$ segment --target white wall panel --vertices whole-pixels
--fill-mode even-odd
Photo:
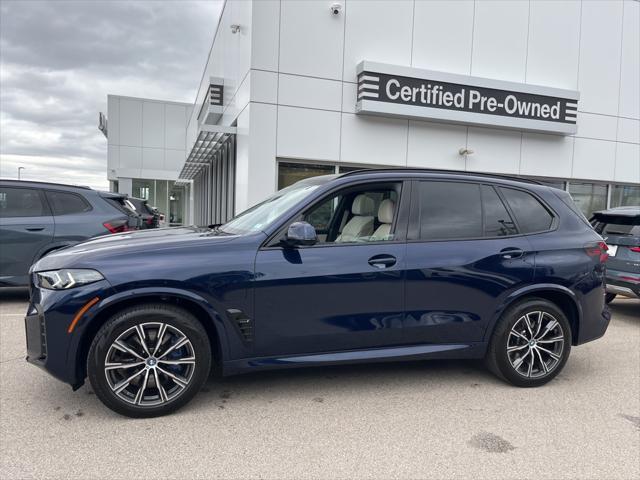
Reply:
[[[165,161],[164,157],[165,155],[165,150],[157,148],[142,148],[142,168],[145,170],[163,170]]]
[[[621,76],[620,87],[620,102],[619,115],[626,117],[636,118],[640,118],[640,2],[636,1],[624,1],[624,9]]]
[[[259,70],[252,70],[250,74],[250,100],[253,101],[267,103],[277,103],[278,85],[278,74],[274,72],[270,72]]]
[[[281,105],[287,105],[330,110],[340,111],[342,99],[342,83],[338,81],[299,76],[284,74],[280,74],[278,85],[278,103]]]
[[[519,170],[521,139],[521,132],[469,127],[468,138],[468,148],[474,150],[473,154],[467,157],[466,168],[470,171],[517,174]]]
[[[393,0],[393,2],[379,1],[346,1],[346,17],[343,79],[347,81],[356,81],[356,65],[363,59],[385,63],[391,63],[399,65],[410,65],[411,59],[412,28],[413,18],[413,0]]]
[[[111,179],[112,174],[111,170],[119,168],[120,164],[119,155],[119,145],[109,145],[107,151],[107,172]]]
[[[278,106],[277,151],[277,157],[288,157],[335,161],[339,160],[340,138],[340,113],[313,109]]]
[[[611,140],[615,141],[617,132],[617,123],[618,119],[616,117],[579,112],[578,111],[577,122],[578,126],[577,137],[581,137],[597,139]]]
[[[370,116],[360,116],[343,112],[342,117],[341,150],[341,158],[342,162],[397,166],[402,166],[406,165],[408,120]]]
[[[279,71],[286,73],[292,73],[325,78],[340,79],[342,75],[343,46],[344,34],[344,22],[345,14],[332,15],[329,10],[329,3],[324,0],[309,0],[305,1],[291,0],[283,0],[281,4],[280,49]]]
[[[640,145],[636,144],[618,143],[616,153],[615,180],[630,183],[640,183]]]
[[[466,146],[467,127],[463,126],[441,124],[418,121],[409,121],[408,149],[407,166],[414,167],[465,170],[465,158],[458,153],[460,148]]]
[[[343,85],[342,110],[344,112],[352,113],[356,113],[357,89],[357,84],[344,82]]]
[[[565,178],[571,177],[574,141],[573,137],[568,136],[528,133],[523,133],[522,142],[520,169],[520,174],[525,175]]]
[[[120,126],[120,118],[119,98],[108,94],[107,107],[108,135],[108,145],[120,145],[120,140],[119,132]]]
[[[621,42],[622,16],[622,2],[615,0],[606,1],[586,1],[582,3],[582,17],[579,74],[579,89],[581,94],[579,109],[583,111],[613,115],[617,115],[618,109]]]
[[[616,143],[608,141],[579,138],[575,138],[575,142],[572,177],[580,179],[612,180],[614,176],[614,172],[616,152]]]
[[[172,171],[176,172],[176,176],[179,173],[186,160],[186,154],[184,150],[174,150],[168,149],[164,151],[164,169],[168,171]]]
[[[233,41],[237,42],[237,73],[236,84],[238,87],[251,67],[252,29],[252,9],[254,2],[243,0],[232,2],[232,23],[240,26],[240,30],[235,34],[231,34]]]
[[[165,106],[165,148],[184,150],[185,148],[186,132],[185,128],[186,118],[186,107],[181,105],[167,104]]]
[[[278,70],[278,60],[280,17],[280,0],[253,0],[252,7],[251,67],[257,69],[276,71]]]
[[[577,1],[532,1],[530,5],[529,34],[526,73],[526,81],[529,83],[573,90],[577,89],[579,45],[580,37],[580,17],[581,3]]]
[[[134,146],[142,146],[142,100],[124,98],[120,98],[120,139],[121,145]]]
[[[142,122],[143,134],[142,143],[143,147],[149,147],[160,148],[164,147],[164,104],[157,102],[144,101],[142,105],[143,111],[143,118]]]
[[[622,142],[635,143],[640,143],[640,121],[631,119],[623,118],[619,118],[618,123],[617,140]],[[640,163],[640,158],[638,158],[638,162]]]
[[[120,164],[119,168],[129,170],[138,170],[142,168],[142,147],[124,146],[120,146],[120,150],[119,154],[120,158]]]
[[[235,194],[235,215],[245,210],[249,207],[248,201],[249,195],[249,149],[250,113],[254,104],[250,104],[247,108],[242,111],[238,117],[237,125],[236,146]]]
[[[528,2],[520,1],[503,1],[483,0],[476,3],[472,63],[472,74],[478,76],[518,82],[525,82],[525,66],[527,42]]]
[[[470,0],[455,1],[445,0],[436,1],[415,1],[415,15],[413,27],[413,42],[412,65],[415,67],[469,75],[471,66],[471,53],[474,11],[474,2]]]
[[[250,122],[251,128],[249,164],[248,175],[248,206],[252,206],[261,201],[276,190],[277,173],[276,168],[276,141],[277,107],[273,105],[255,103],[250,105],[251,111]]]

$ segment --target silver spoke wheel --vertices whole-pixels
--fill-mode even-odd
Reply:
[[[186,335],[174,326],[159,322],[140,323],[128,329],[117,337],[110,347],[105,357],[104,372],[109,386],[114,394],[127,403],[139,406],[158,406],[171,401],[181,394],[188,386],[194,374],[196,361],[193,345]]]
[[[561,325],[553,315],[543,311],[532,311],[523,315],[515,322],[508,335],[506,351],[510,363],[514,370],[520,375],[527,378],[538,378],[543,377],[551,373],[561,361],[564,349],[564,333]]]

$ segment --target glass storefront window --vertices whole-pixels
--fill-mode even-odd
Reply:
[[[628,206],[640,206],[640,186],[624,185],[612,185],[611,202],[611,207]]]
[[[132,179],[132,197],[137,198],[148,200],[150,205],[155,205],[155,181],[147,179]]]
[[[278,188],[279,190],[289,186],[301,180],[321,175],[335,174],[335,167],[331,165],[317,165],[297,163],[290,163],[280,162],[278,169]]]
[[[607,207],[607,185],[587,183],[569,182],[569,191],[574,201],[587,218],[590,218],[593,212],[606,209]]]
[[[154,206],[162,213],[167,214],[169,206],[168,203],[168,189],[166,180],[155,180],[156,191],[155,198],[155,202]]]
[[[168,221],[170,225],[182,225],[184,220],[183,217],[184,208],[185,204],[186,192],[185,188],[181,186],[175,187],[174,182],[170,182],[170,188],[168,216]]]

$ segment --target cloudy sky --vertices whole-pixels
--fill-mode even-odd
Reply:
[[[22,178],[81,184],[107,190],[106,169],[107,141],[97,128],[98,111],[106,112],[107,94],[114,94],[193,102],[213,36],[222,2],[212,0],[190,1],[50,0],[46,1],[0,0],[0,178],[17,178],[17,168],[23,165]]]

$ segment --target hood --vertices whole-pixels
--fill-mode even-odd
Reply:
[[[202,245],[220,244],[229,242],[239,237],[234,235],[223,234],[206,228],[194,227],[174,227],[136,231],[97,237],[70,247],[54,251],[41,259],[32,266],[31,271],[41,271],[61,268],[84,267],[90,267],[92,261],[104,258],[143,253],[147,256],[155,253],[160,254],[167,250],[186,248],[192,248]]]

